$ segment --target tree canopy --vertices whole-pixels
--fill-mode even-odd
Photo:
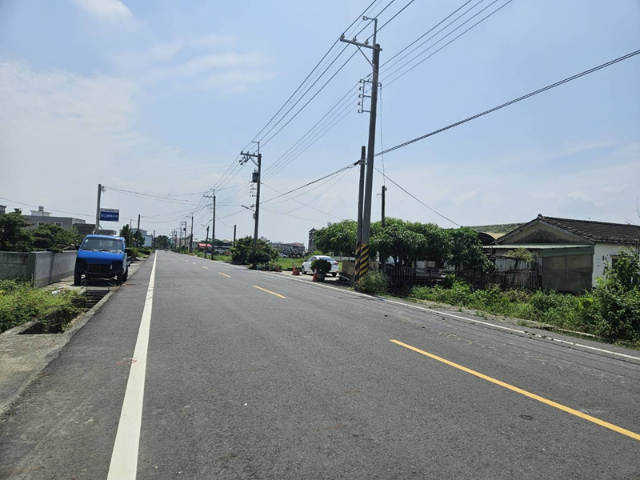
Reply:
[[[352,220],[344,220],[316,231],[315,236],[315,241],[317,249],[325,253],[334,252],[335,254],[340,253],[346,256],[351,256],[355,255],[356,243],[356,235],[357,223]]]

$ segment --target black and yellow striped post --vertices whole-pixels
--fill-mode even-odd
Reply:
[[[359,264],[361,245],[359,242],[356,246],[355,259],[355,266],[354,281],[354,285],[355,283],[356,285],[360,278],[360,271]]]
[[[359,261],[359,265],[355,268],[359,268],[359,277],[360,279],[367,275],[369,266],[369,244],[362,244],[360,254]]]

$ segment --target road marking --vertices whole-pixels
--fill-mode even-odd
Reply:
[[[154,256],[154,260],[137,339],[133,356],[119,423],[111,459],[107,480],[127,480],[136,478],[144,392],[148,348],[155,278],[157,256]]]
[[[190,262],[194,265],[196,265],[196,263],[194,262]]]
[[[263,288],[254,285],[254,287],[258,289],[276,296],[282,298],[287,298],[284,296],[279,294]]]
[[[228,278],[230,278],[230,275],[224,274],[226,273],[218,272],[218,274],[224,276]]]
[[[412,346],[396,340],[389,340],[396,344],[440,362],[505,388],[563,411],[581,418],[616,432],[634,439],[640,441],[640,434],[638,434],[602,420],[566,406],[532,393],[473,370]]]
[[[207,269],[209,268],[205,266],[201,266],[203,267],[202,268]]]
[[[405,303],[381,298],[386,303],[395,304],[410,308],[437,314],[441,316],[446,316],[458,319],[467,322],[479,324],[491,327],[524,335],[531,336],[577,347],[604,353],[637,361],[640,361],[639,357],[634,356],[578,343],[559,339],[547,335],[543,336],[532,332],[511,328],[504,326],[471,318],[461,316],[449,313]]]

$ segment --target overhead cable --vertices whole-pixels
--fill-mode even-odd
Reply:
[[[559,81],[537,90],[512,100],[470,117],[416,138],[377,153],[374,156],[382,155],[404,147],[411,144],[435,135],[483,116],[501,109],[516,103],[554,88],[587,75],[637,55],[640,54],[640,49],[595,67]]]

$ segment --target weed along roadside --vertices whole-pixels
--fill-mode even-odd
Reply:
[[[80,289],[71,287],[73,278],[61,282],[54,290],[45,288],[39,289],[27,285],[14,282],[0,282],[0,325],[2,329],[0,336],[0,414],[4,412],[9,406],[58,354],[77,332],[90,320],[118,289],[114,286],[99,286],[89,285]],[[130,265],[130,276],[135,275],[146,258],[139,258],[137,263]]]

